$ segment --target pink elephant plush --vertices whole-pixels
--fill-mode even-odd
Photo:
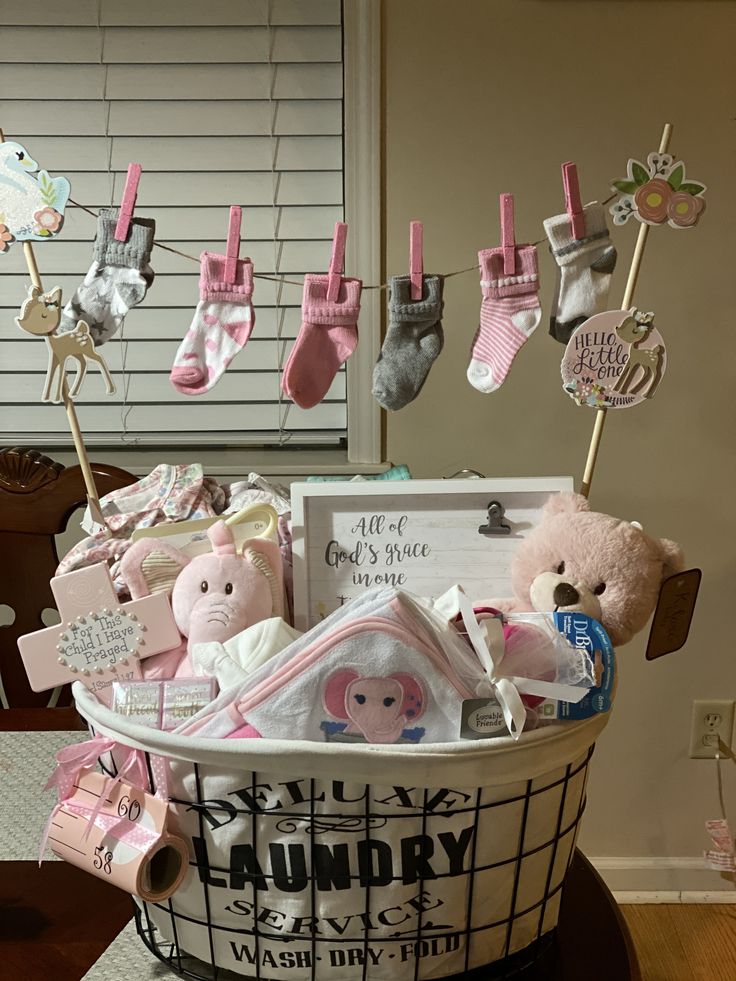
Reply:
[[[183,637],[188,638],[187,653],[196,644],[209,641],[224,642],[251,625],[267,618],[283,615],[283,580],[280,551],[276,542],[259,538],[247,540],[238,555],[230,528],[224,521],[218,521],[206,531],[212,544],[212,551],[191,559],[180,550],[156,538],[142,538],[129,549],[121,562],[121,572],[134,598],[170,590],[174,618]]]
[[[486,604],[505,613],[536,611],[582,612],[602,623],[614,646],[625,644],[645,626],[656,606],[662,580],[684,569],[682,550],[676,542],[648,536],[639,524],[591,511],[586,497],[574,493],[562,492],[552,496],[544,507],[540,523],[520,545],[512,561],[511,574],[514,598],[489,599]]]

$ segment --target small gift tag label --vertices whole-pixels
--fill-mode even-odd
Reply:
[[[734,852],[734,840],[729,827],[728,822],[724,819],[705,821],[706,829],[716,849],[725,852]]]
[[[695,568],[668,577],[662,584],[650,631],[646,654],[649,661],[680,649],[686,642],[693,616],[702,574],[700,569]]]
[[[708,850],[703,853],[704,857],[709,868],[716,871],[723,872],[736,872],[736,857],[731,853],[714,850]]]
[[[471,739],[487,738],[510,735],[509,733],[500,704],[495,698],[465,699],[462,704],[460,738]]]

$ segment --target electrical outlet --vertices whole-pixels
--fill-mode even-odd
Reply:
[[[734,700],[694,700],[693,706],[689,757],[695,759],[715,759],[716,750],[719,744],[719,738],[729,748],[733,729],[734,717]]]

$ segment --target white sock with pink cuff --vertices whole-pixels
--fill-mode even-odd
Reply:
[[[481,275],[482,301],[479,326],[474,337],[467,377],[472,386],[486,394],[498,389],[504,381],[518,352],[538,326],[541,318],[541,310],[538,294],[539,284],[536,246],[523,245],[514,247],[515,268],[512,275],[504,275],[504,248],[500,247],[481,251],[478,256]]]
[[[200,298],[190,327],[177,352],[170,377],[173,386],[180,392],[187,395],[199,395],[211,390],[220,379],[231,362],[247,343],[255,323],[255,313],[252,305],[253,283],[253,264],[249,259],[236,260],[234,282],[225,282],[226,256],[203,252],[200,258]]]

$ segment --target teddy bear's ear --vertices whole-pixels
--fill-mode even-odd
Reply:
[[[580,494],[572,492],[559,492],[550,496],[542,510],[543,515],[549,517],[559,514],[589,511],[590,507],[587,498]]]
[[[190,561],[188,557],[178,549],[166,544],[155,538],[142,538],[135,542],[122,558],[120,570],[121,575],[128,587],[133,599],[161,592],[170,593],[180,572]]]
[[[685,564],[683,552],[681,548],[676,542],[666,539],[660,539],[659,544],[662,551],[663,561],[663,569],[662,578],[663,580],[684,570]]]

